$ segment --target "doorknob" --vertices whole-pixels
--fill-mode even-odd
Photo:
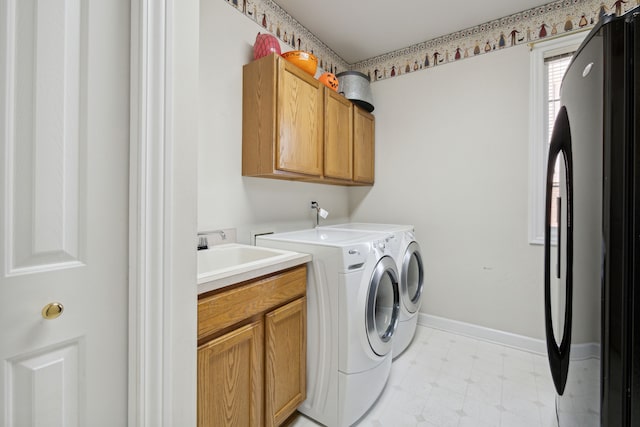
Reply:
[[[42,317],[47,320],[51,320],[55,319],[61,315],[64,309],[64,307],[61,303],[57,302],[52,302],[43,307],[42,312]]]

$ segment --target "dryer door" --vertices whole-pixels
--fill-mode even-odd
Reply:
[[[370,282],[367,296],[366,319],[367,338],[372,349],[378,356],[383,356],[389,353],[392,346],[391,339],[398,325],[399,311],[399,288],[398,273],[392,257],[384,256],[378,262],[373,272]]]
[[[401,269],[401,296],[404,307],[411,313],[415,313],[420,308],[421,296],[423,290],[424,278],[424,272],[422,259],[418,242],[412,241],[408,246],[403,258]]]

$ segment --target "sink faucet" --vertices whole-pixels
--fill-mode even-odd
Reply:
[[[208,240],[206,235],[199,235],[198,242],[197,250],[204,250],[208,249]]]
[[[324,209],[320,208],[319,204],[315,201],[311,201],[311,209],[315,209],[316,211],[316,225],[314,226],[318,227],[319,225],[319,217],[321,217],[325,220],[328,216],[329,212]]]
[[[206,235],[213,234],[219,234],[221,238],[221,240],[226,240],[227,237],[225,232],[222,230],[214,230],[212,231],[207,231],[198,233],[198,245],[197,249],[199,250],[208,249],[209,245],[208,240],[208,236]]]

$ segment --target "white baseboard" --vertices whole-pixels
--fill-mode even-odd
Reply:
[[[546,343],[544,340],[533,338],[463,322],[423,313],[419,313],[418,324],[421,325],[486,341],[544,356],[547,354]],[[596,343],[589,343],[585,344],[573,345],[571,349],[571,360],[578,360],[600,357],[600,346]]]

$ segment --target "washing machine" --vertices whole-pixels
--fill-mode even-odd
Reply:
[[[256,245],[312,254],[312,261],[308,264],[307,291],[307,397],[298,410],[313,419],[329,427],[351,426],[369,410],[383,390],[388,379],[392,360],[392,344],[399,320],[400,311],[399,274],[387,244],[390,234],[333,230],[312,229],[256,237]]]
[[[397,357],[406,350],[411,343],[415,334],[418,318],[418,313],[421,305],[424,283],[424,267],[419,245],[415,238],[414,227],[409,225],[366,223],[348,223],[321,227],[321,229],[328,229],[363,232],[362,231],[380,232],[392,235],[387,244],[396,262],[400,275],[400,294],[401,306],[399,324],[393,342],[393,358]]]

